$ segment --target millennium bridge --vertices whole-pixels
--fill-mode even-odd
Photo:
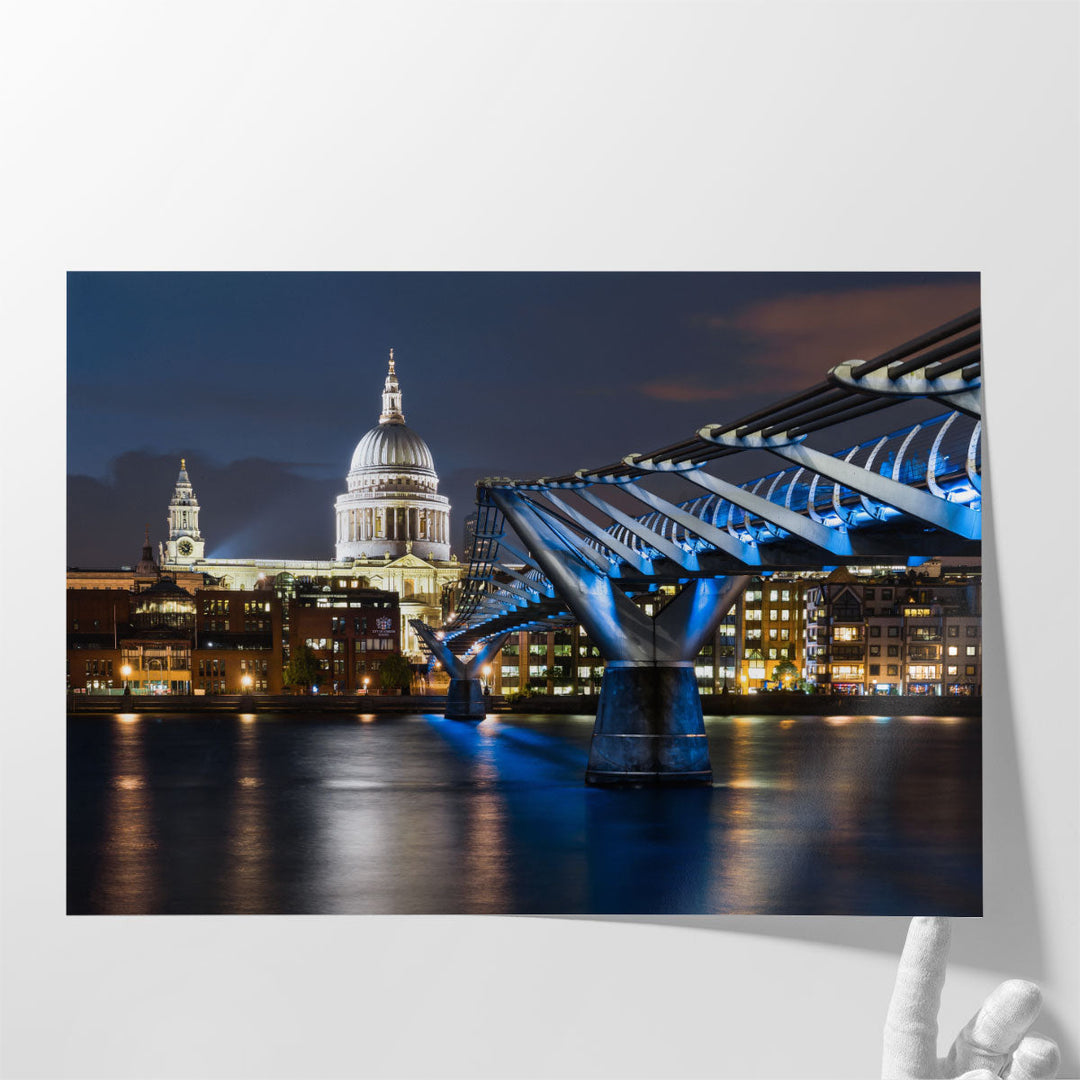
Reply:
[[[646,453],[634,452],[609,465],[529,481],[494,477],[477,482],[477,533],[455,612],[442,628],[411,624],[451,677],[445,716],[454,719],[484,719],[484,700],[479,674],[511,633],[580,624],[606,661],[585,781],[600,784],[709,783],[711,768],[693,661],[754,574],[885,562],[915,565],[932,556],[979,555],[981,542],[981,311],[977,309],[870,359],[840,363],[816,386],[731,422],[710,424],[677,443]],[[648,615],[632,598],[666,587],[679,590],[655,615]],[[840,450],[824,448],[844,437],[860,440]]]

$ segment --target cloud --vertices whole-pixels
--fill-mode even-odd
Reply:
[[[686,379],[666,379],[647,382],[638,386],[639,392],[650,398],[661,401],[683,403],[705,400],[729,400],[738,393],[733,387],[703,386],[698,380]]]
[[[832,366],[854,359],[868,359],[959,315],[980,304],[979,282],[948,281],[795,295],[755,304],[732,314],[703,316],[702,325],[740,341],[746,376],[739,380],[742,394],[773,389],[780,392],[799,389],[820,380]]]
[[[290,558],[331,558],[334,538],[333,500],[344,488],[343,478],[311,476],[321,466],[306,462],[293,463],[253,458],[221,464],[187,454],[187,465],[201,509],[200,524],[208,555],[222,557],[250,555]],[[177,476],[180,454],[131,450],[112,460],[109,475],[103,479],[82,475],[68,475],[67,528],[68,563],[86,568],[131,565],[139,559],[144,529],[148,524],[155,553],[158,541],[165,539],[167,508]]]

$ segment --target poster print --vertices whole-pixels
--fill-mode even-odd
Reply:
[[[103,274],[69,275],[68,913],[741,913],[978,915],[981,911],[981,322],[977,274]]]

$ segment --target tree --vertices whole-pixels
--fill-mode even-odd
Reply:
[[[790,682],[798,677],[798,668],[789,660],[783,660],[775,666],[773,673],[774,677],[781,688],[783,688],[786,682]]]
[[[283,681],[286,686],[307,689],[312,685],[317,683],[323,678],[323,666],[310,647],[305,644],[299,644],[291,650],[290,659],[283,674]]]
[[[411,666],[405,658],[398,654],[392,654],[384,659],[379,668],[379,680],[383,689],[399,689],[404,693],[408,693],[412,685],[413,674]]]

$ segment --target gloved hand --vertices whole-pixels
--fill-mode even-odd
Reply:
[[[1011,1080],[1052,1080],[1056,1075],[1061,1059],[1055,1042],[1029,1030],[1041,1007],[1041,993],[1035,984],[1021,980],[1006,981],[995,989],[956,1039],[947,1057],[937,1058],[938,1016],[942,988],[945,980],[951,932],[948,918],[916,917],[910,925],[886,1019],[882,1071],[883,1080],[990,1080],[999,1076]]]

